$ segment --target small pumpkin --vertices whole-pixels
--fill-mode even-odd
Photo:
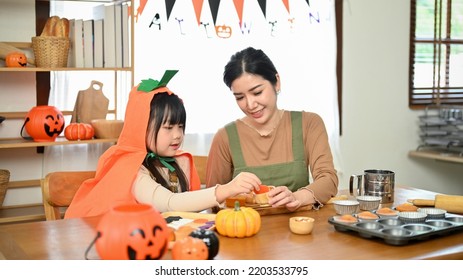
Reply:
[[[252,208],[248,207],[240,207],[239,201],[235,201],[234,208],[223,209],[218,212],[216,216],[215,223],[217,231],[220,235],[231,237],[236,237],[241,238],[246,237],[250,237],[254,235],[259,232],[261,225],[261,219],[260,215],[257,211]]]
[[[201,239],[190,236],[185,237],[176,241],[172,249],[172,258],[175,260],[208,260],[208,248],[204,241]]]
[[[8,67],[26,67],[27,65],[27,58],[25,54],[21,52],[15,51],[7,54],[5,58],[5,65]]]
[[[211,230],[202,228],[198,228],[189,234],[189,236],[190,236],[201,239],[206,245],[208,249],[208,259],[211,260],[218,254],[219,248],[219,240],[217,235]]]
[[[93,138],[94,136],[94,129],[92,125],[91,124],[83,123],[71,123],[65,128],[64,133],[66,139],[71,141],[74,140],[88,140]]]
[[[113,208],[103,216],[98,224],[97,229],[98,236],[95,243],[98,254],[102,259],[119,260],[150,260],[161,259],[167,250],[170,231],[168,230],[166,221],[156,209],[150,205],[144,204],[127,204],[117,206]]]

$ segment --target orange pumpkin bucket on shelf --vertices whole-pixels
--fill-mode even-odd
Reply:
[[[150,205],[144,204],[127,204],[114,207],[102,217],[97,226],[97,236],[87,250],[86,255],[94,243],[96,250],[101,259],[110,260],[152,260],[161,259],[167,250],[170,231],[165,220],[159,212]]]
[[[56,140],[56,137],[58,137],[64,129],[65,124],[65,120],[62,112],[53,106],[42,105],[34,107],[30,110],[26,116],[25,121],[21,130],[21,136],[25,139],[32,139],[36,142],[52,142]],[[23,129],[24,127],[31,138],[23,136]]]

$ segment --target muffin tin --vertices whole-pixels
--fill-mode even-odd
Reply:
[[[405,245],[412,241],[423,241],[434,237],[438,237],[446,235],[456,231],[463,230],[463,216],[452,214],[445,214],[445,216],[440,219],[427,219],[423,222],[415,223],[408,223],[401,220],[397,217],[382,217],[376,220],[367,221],[365,220],[352,223],[348,223],[337,221],[336,216],[330,217],[328,221],[329,223],[334,225],[335,229],[340,232],[350,232],[357,233],[360,237],[367,238],[377,238],[381,239],[386,243],[392,245]]]

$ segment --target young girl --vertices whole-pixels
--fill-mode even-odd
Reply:
[[[212,188],[200,189],[200,181],[193,162],[192,155],[180,150],[184,137],[186,118],[186,113],[182,100],[165,86],[176,71],[171,72],[167,71],[161,82],[151,80],[144,80],[140,85],[133,88],[130,94],[127,106],[123,129],[116,145],[109,148],[99,159],[95,178],[85,181],[78,190],[65,214],[65,218],[92,216],[103,214],[117,204],[142,203],[153,205],[159,212],[172,211],[201,211],[218,205],[224,202],[226,198],[241,193],[248,193],[261,182],[246,173],[227,184],[216,186]]]

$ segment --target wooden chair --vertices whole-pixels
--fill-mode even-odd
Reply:
[[[198,156],[196,155],[192,157],[195,164],[195,166],[199,175],[200,181],[203,186],[205,186],[206,180],[206,176],[207,158],[209,157],[205,156]]]
[[[95,171],[60,171],[56,172],[52,172],[46,175],[44,179],[41,180],[41,184],[44,209],[46,220],[55,220],[62,219],[65,209],[65,208],[69,206],[75,194],[82,183],[82,182],[95,176]]]
[[[82,182],[95,176],[95,171],[58,171],[56,172],[52,172],[46,175],[44,179],[41,180],[41,184],[44,208],[46,220],[55,220],[62,219],[65,210],[70,204],[76,192],[82,183]],[[207,156],[193,156],[194,161],[202,184],[205,184]]]

